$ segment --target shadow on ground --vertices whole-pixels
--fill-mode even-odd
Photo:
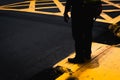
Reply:
[[[64,69],[63,71],[60,66],[58,66],[54,68],[53,67],[49,67],[41,71],[33,76],[29,79],[27,80],[42,80],[40,79],[45,80],[54,80],[58,77],[64,73]]]
[[[98,38],[100,37],[93,38],[95,39],[92,41],[96,42],[110,45],[115,45],[120,43],[120,38],[114,35],[110,30],[105,30],[107,31],[100,35],[102,37]]]
[[[95,42],[109,45],[115,45],[120,43],[120,37],[118,37],[115,35],[114,35],[113,31],[109,29],[110,24],[101,23],[97,22],[99,23],[96,22],[94,27],[93,28],[93,42]],[[120,24],[120,23],[118,24],[119,26]]]

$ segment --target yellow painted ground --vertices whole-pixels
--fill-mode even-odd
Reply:
[[[60,66],[61,66],[66,69],[70,69],[70,71],[66,72],[57,78],[55,79],[58,80],[120,80],[120,48],[118,47],[107,45],[106,44],[94,43],[93,41],[92,46],[92,60],[90,62],[83,64],[76,64],[68,63],[67,58],[68,60],[68,57],[74,57],[74,53],[73,53],[69,56],[62,60],[53,66],[53,67]],[[75,79],[70,79],[70,78],[74,78]]]
[[[0,10],[8,10],[13,11],[26,12],[33,13],[42,14],[49,15],[58,16],[62,17],[63,15],[64,10],[65,6],[64,4],[66,3],[66,0],[25,0],[25,1],[13,3],[9,4],[3,5],[0,6]],[[111,24],[116,24],[120,22],[120,15],[118,15],[114,14],[117,16],[114,16],[114,17],[108,14],[108,13],[119,13],[120,11],[120,4],[119,2],[115,2],[108,0],[102,0],[103,4],[102,3],[103,8],[102,13],[101,12],[100,17],[103,17],[101,18],[97,18],[96,21],[99,22]],[[51,11],[52,8],[54,10],[56,11]],[[109,7],[107,10],[106,7]],[[115,0],[113,1],[117,1],[119,0]],[[50,8],[50,11],[47,10],[49,10]],[[105,10],[104,8],[105,6]]]

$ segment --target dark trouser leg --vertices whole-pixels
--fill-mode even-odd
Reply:
[[[83,40],[83,49],[84,57],[86,58],[90,58],[91,56],[91,54],[92,50],[91,52],[92,42],[92,29],[90,30],[91,29],[85,31],[87,32],[83,34],[85,35],[85,36]]]
[[[92,25],[93,27],[92,22],[91,24],[89,23],[88,25],[84,25],[89,27],[84,28],[81,28],[79,31],[79,28],[75,29],[74,28],[73,26],[73,37],[75,41],[75,47],[76,57],[83,58],[90,58],[91,56],[91,51],[92,37]]]
[[[91,53],[91,46],[92,40],[91,42],[90,38],[86,37],[82,37],[79,39],[75,40],[75,47],[76,57],[83,58],[90,57]]]

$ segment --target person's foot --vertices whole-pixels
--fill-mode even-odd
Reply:
[[[68,58],[68,62],[73,63],[80,63],[78,64],[83,63],[85,62],[84,59],[78,58],[80,59],[76,58]]]

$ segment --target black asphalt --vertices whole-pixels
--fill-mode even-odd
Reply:
[[[54,16],[38,14],[29,13],[25,13],[9,11],[0,11],[0,80],[27,80],[31,78],[38,73],[40,73],[39,76],[38,80],[42,80],[41,79],[40,75],[42,74],[40,72],[50,68],[56,63],[66,57],[73,52],[74,52],[74,42],[72,39],[71,33],[71,29],[70,24],[68,24],[64,23],[63,18],[63,17]],[[96,42],[105,44],[112,45],[120,43],[120,39],[117,37],[113,35],[113,33],[108,30],[108,28],[109,24],[108,24],[97,22],[96,21],[93,30],[93,42]],[[37,80],[38,79],[31,79],[33,80]],[[85,25],[81,25],[81,27],[83,26]],[[45,74],[46,76],[49,74]]]
[[[15,3],[15,2],[22,2],[22,1],[25,1],[25,0],[2,0],[0,1],[0,7],[1,5],[6,5],[7,4]],[[27,0],[26,0],[27,1]]]

